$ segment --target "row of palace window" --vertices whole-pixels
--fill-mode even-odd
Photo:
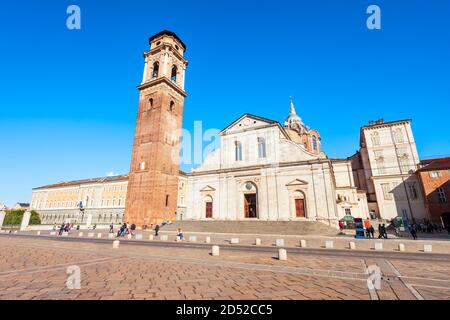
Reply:
[[[39,209],[46,208],[70,208],[79,207],[79,202],[77,201],[51,201],[47,202],[43,201],[43,202],[38,201],[34,207]],[[119,206],[123,205],[123,201],[122,198],[112,198],[114,199],[109,200],[111,199],[102,200],[101,205],[102,206]],[[90,202],[90,207],[94,207],[94,202],[92,199]]]
[[[409,160],[408,156],[403,156],[399,158],[398,159],[399,164],[401,172],[402,173],[408,173],[411,169],[412,165]],[[381,157],[375,160],[377,166],[378,174],[386,174],[388,170],[386,170],[387,168],[385,165],[384,159],[385,158]],[[397,164],[396,166],[391,167],[394,169],[398,168]]]
[[[261,137],[259,137],[257,138],[258,146],[258,157],[261,158],[266,158],[266,146],[265,139]],[[238,141],[236,141],[235,144],[235,160],[238,161],[242,161],[242,143]]]
[[[66,221],[66,219],[75,220],[81,219],[80,220],[79,222],[83,222],[87,220],[87,215],[86,215],[81,218],[78,214],[45,214],[41,216],[42,221],[46,222],[47,223],[56,223]],[[121,222],[122,220],[123,215],[121,214],[99,214],[98,216],[94,216],[92,221],[95,222]]]
[[[159,75],[159,62],[155,62],[153,65],[152,75],[152,79],[157,78]],[[171,71],[171,77],[170,77],[172,81],[176,81],[177,77],[178,70],[177,66],[173,65]]]
[[[403,143],[404,141],[402,130],[399,128],[392,132],[392,135],[394,143]],[[371,136],[372,144],[373,146],[377,146],[381,144],[380,137],[378,132],[374,132]]]

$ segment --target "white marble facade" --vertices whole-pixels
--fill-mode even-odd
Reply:
[[[292,137],[291,122],[288,118],[283,128],[278,122],[248,114],[244,114],[221,132],[221,147],[209,154],[202,165],[187,174],[187,209],[183,219],[204,220],[250,220],[254,219],[274,221],[301,220],[317,220],[333,225],[349,210],[354,217],[368,217],[367,203],[365,193],[358,192],[353,180],[351,160],[331,160],[318,148],[309,150],[300,140]],[[333,173],[337,169],[340,174]],[[297,131],[300,135],[303,129]]]

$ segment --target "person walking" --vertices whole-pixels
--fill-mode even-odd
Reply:
[[[114,233],[114,226],[112,222],[110,225],[110,228],[109,233]]]
[[[184,240],[184,236],[183,235],[182,230],[183,229],[179,228],[177,230],[177,237],[181,238],[180,239],[180,240]]]
[[[413,224],[410,228],[410,231],[411,235],[415,241],[416,239],[417,241],[417,231],[415,226]]]
[[[154,231],[155,229],[155,236],[158,236],[158,233],[160,228],[158,224],[156,224]]]
[[[374,234],[375,230],[373,226],[371,224],[369,231],[371,238],[374,239]]]
[[[382,234],[384,239],[388,239],[387,232],[385,224],[382,224]]]
[[[366,237],[369,238],[370,238],[370,232],[371,224],[369,219],[365,219],[367,220],[364,220],[364,225],[366,233]]]

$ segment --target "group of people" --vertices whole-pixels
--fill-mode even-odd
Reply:
[[[423,223],[414,223],[413,225],[417,232],[436,233],[434,232],[441,233],[442,233],[443,229],[443,228],[440,224],[429,222],[431,221],[426,220],[425,219]]]
[[[64,231],[65,232],[69,232],[73,227],[73,223],[62,223],[60,227],[58,229],[58,235],[62,235]],[[56,230],[57,226],[55,223],[52,230]]]
[[[136,230],[136,226],[135,224],[131,224],[131,225],[127,222],[120,226],[120,228],[117,233],[117,237],[124,237],[124,236],[129,234],[134,235],[134,231]],[[111,222],[110,229],[110,233],[113,233],[114,231],[114,227],[112,223]]]
[[[117,232],[117,237],[124,237],[129,234],[134,235],[135,229],[136,231],[136,226],[135,224],[131,224],[131,225],[127,222],[121,225]],[[150,229],[154,231],[154,236],[158,236],[160,228],[160,227],[157,223],[154,227],[152,223]],[[111,223],[109,232],[114,234],[114,227],[113,223]]]

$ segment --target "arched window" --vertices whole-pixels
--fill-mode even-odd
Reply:
[[[261,137],[258,137],[258,154],[259,158],[265,158],[266,156],[266,146],[265,139]]]
[[[403,143],[403,135],[401,129],[396,129],[393,134],[395,144],[396,143]]]
[[[169,195],[166,195],[166,199],[165,202],[166,208],[169,204]]]
[[[236,141],[235,144],[235,160],[238,161],[242,161],[242,144],[240,142]]]
[[[318,146],[317,139],[316,135],[312,135],[312,147],[314,151],[318,151]]]
[[[175,65],[172,67],[171,74],[171,79],[172,81],[176,81],[177,77],[177,67]]]
[[[174,111],[175,104],[174,101],[172,101],[170,102],[169,111],[173,112],[171,111]]]
[[[153,78],[157,78],[159,73],[159,62],[155,62],[153,65],[152,79]]]
[[[153,102],[154,104],[153,98],[150,98],[149,100],[149,104],[151,110],[153,107]]]

